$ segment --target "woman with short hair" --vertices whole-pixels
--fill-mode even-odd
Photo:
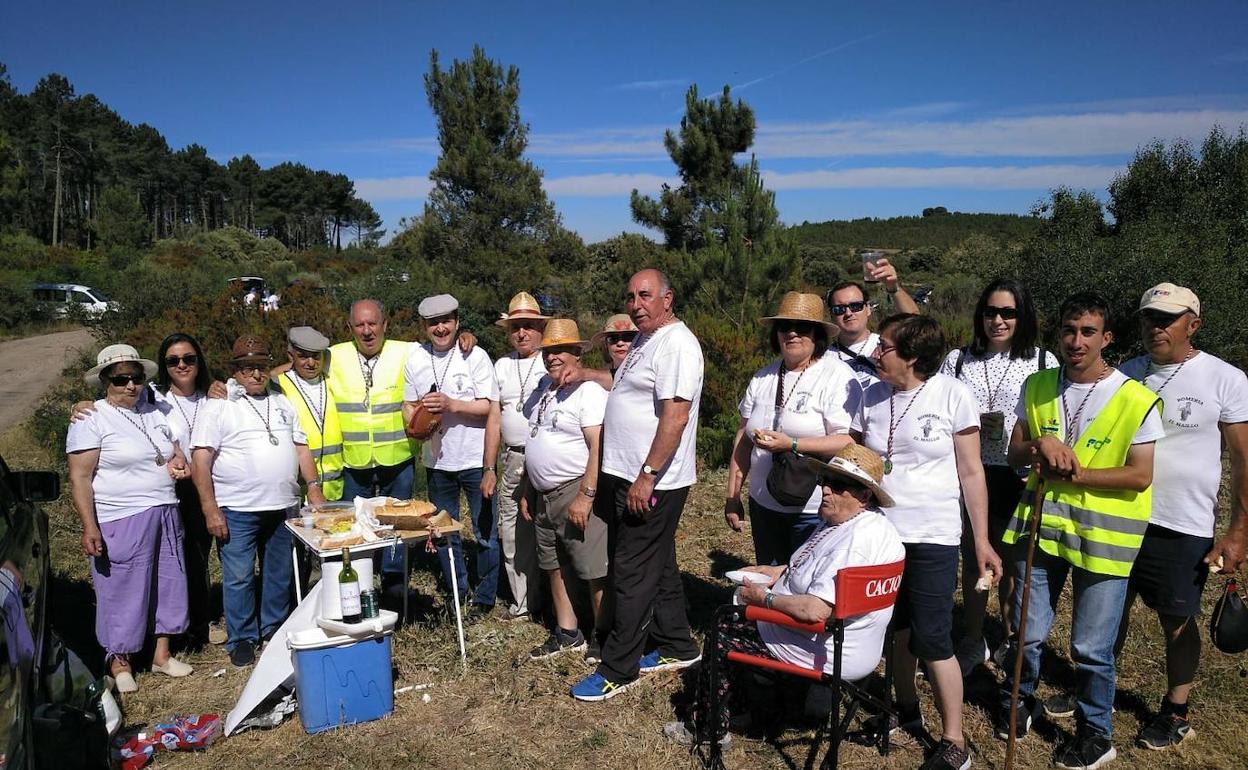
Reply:
[[[608,368],[612,376],[623,363],[639,330],[627,313],[619,313],[611,316],[606,322],[602,330],[591,337],[591,347],[601,344],[606,354]]]
[[[790,556],[819,525],[820,492],[811,474],[805,487],[781,482],[772,471],[777,457],[801,466],[797,453],[826,459],[853,442],[849,436],[850,418],[861,391],[851,369],[832,355],[826,355],[831,327],[821,297],[789,291],[782,299],[776,314],[760,320],[769,325],[768,342],[779,358],[754,374],[739,405],[740,420],[733,444],[724,510],[725,519],[731,528],[740,532],[745,512],[741,501],[743,490],[748,490],[752,538],[758,565],[785,564]]]
[[[988,499],[987,522],[990,543],[1002,559],[1006,574],[996,588],[1004,632],[999,653],[1004,654],[1011,631],[1010,599],[1013,587],[1011,548],[1001,541],[1024,487],[1024,479],[1007,462],[1008,441],[1016,421],[1016,412],[1025,380],[1038,370],[1058,366],[1057,358],[1038,346],[1038,322],[1032,299],[1025,285],[1015,279],[1003,278],[990,282],[981,293],[974,310],[972,341],[968,346],[949,352],[940,371],[961,380],[969,389],[977,402],[980,419],[980,456],[985,475]],[[955,650],[964,678],[990,654],[983,632],[989,592],[976,590],[978,572],[971,529],[964,511],[962,542],[962,588],[964,633]]]
[[[942,741],[921,768],[928,770],[969,767],[962,727],[963,684],[951,637],[962,523],[960,498],[965,500],[974,536],[978,576],[1000,577],[1001,562],[987,538],[987,496],[979,453],[979,411],[973,396],[963,383],[938,371],[945,355],[945,339],[938,322],[928,317],[896,313],[879,326],[880,341],[874,356],[880,381],[867,388],[853,420],[853,431],[868,448],[884,456],[884,488],[896,502],[887,514],[903,540],[906,561],[893,619],[896,634],[892,652],[900,727],[911,731],[924,729],[915,684],[918,659],[924,660],[942,722]]]
[[[149,400],[140,398],[147,380],[158,369],[153,361],[140,358],[133,346],[118,344],[105,347],[97,356],[97,365],[84,375],[87,382],[104,386],[104,398],[95,402],[95,410],[69,426],[66,444],[72,499],[83,525],[82,546],[90,561],[97,602],[95,631],[120,692],[137,691],[130,656],[144,648],[148,634],[154,631],[156,639],[152,671],[179,678],[189,675],[193,668],[171,656],[168,637],[187,628],[186,575],[182,556],[183,538],[174,481],[189,478],[189,469],[171,424]]]

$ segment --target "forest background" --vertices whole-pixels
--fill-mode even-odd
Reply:
[[[1198,344],[1241,367],[1248,365],[1248,341],[1240,307],[1248,296],[1248,138],[1243,127],[1215,127],[1198,147],[1163,137],[1144,147],[1105,192],[1056,188],[1027,215],[950,213],[936,201],[916,216],[784,225],[752,155],[755,112],[727,89],[708,98],[689,88],[683,118],[664,138],[680,182],[651,194],[633,191],[631,216],[660,239],[627,233],[589,245],[566,227],[542,188],[542,171],[525,157],[528,129],[519,112],[520,73],[475,49],[471,58],[444,66],[434,51],[424,80],[441,147],[428,200],[384,246],[380,219],[346,176],[287,162],[264,169],[248,154],[219,164],[197,143],[174,151],[155,127],[131,124],[92,95],[78,95],[64,76],[49,74],[28,93],[18,93],[0,65],[0,334],[26,334],[53,322],[52,309],[32,298],[34,282],[75,282],[104,290],[119,308],[87,322],[101,341],[127,341],[150,357],[165,334],[178,329],[198,336],[221,377],[231,340],[245,331],[262,334],[280,351],[289,325],[312,324],[336,340],[347,338],[346,310],[354,298],[378,297],[390,311],[390,337],[420,339],[416,305],[425,296],[446,291],[460,298],[463,325],[478,334],[493,356],[504,354],[507,342],[491,322],[518,290],[535,293],[549,313],[576,318],[586,336],[621,307],[626,277],[643,266],[661,267],[672,277],[678,312],[700,338],[707,361],[698,454],[708,467],[724,464],[737,419],[734,407],[749,376],[770,358],[760,321],[789,289],[822,292],[839,280],[861,277],[860,250],[884,249],[909,288],[931,290],[923,310],[940,320],[951,346],[969,341],[973,305],[983,284],[998,276],[1017,276],[1032,286],[1043,321],[1051,320],[1063,296],[1083,288],[1102,291],[1115,307],[1118,359],[1141,352],[1131,313],[1144,289],[1164,280],[1190,286],[1202,297],[1205,321]],[[34,417],[35,435],[47,446],[57,446],[64,436],[64,403],[86,386],[65,384],[48,396]],[[228,277],[260,276],[282,297],[280,310],[266,314],[246,303]]]

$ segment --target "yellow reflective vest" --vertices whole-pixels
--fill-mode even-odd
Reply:
[[[324,403],[310,404],[308,399],[313,397],[307,387],[301,389],[296,381],[298,375],[292,371],[287,371],[278,378],[278,383],[287,399],[294,405],[302,428],[307,436],[309,449],[315,461],[318,477],[321,481],[322,492],[327,500],[341,500],[344,490],[343,467],[343,442],[335,405],[328,394],[328,387],[317,390],[324,395]],[[324,412],[324,424],[319,423],[313,412]]]
[[[355,469],[397,465],[412,461],[416,444],[406,436],[402,413],[405,368],[410,343],[386,340],[372,370],[372,388],[366,387],[362,361],[352,341],[331,346],[328,377],[329,395],[335,406],[343,440],[345,466]]]
[[[1119,577],[1129,576],[1151,516],[1151,486],[1143,491],[1093,489],[1063,481],[1045,480],[1037,546],[1045,552],[1093,573]],[[1162,409],[1157,395],[1135,380],[1126,380],[1072,446],[1081,467],[1093,469],[1123,467],[1138,428],[1152,408]],[[1065,441],[1058,394],[1059,368],[1034,373],[1024,383],[1024,402],[1031,439],[1049,435]],[[1025,537],[1038,478],[1034,469],[1002,541],[1012,544]]]

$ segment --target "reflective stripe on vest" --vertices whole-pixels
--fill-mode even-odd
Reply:
[[[367,394],[359,357],[353,341],[332,346],[328,372],[329,396],[335,405],[343,443],[343,456],[346,467],[357,468],[400,465],[413,459],[415,445],[405,434],[402,413],[404,370],[410,348],[409,343],[387,340],[383,345],[373,372],[373,387]]]
[[[1129,576],[1151,516],[1151,486],[1143,492],[1093,489],[1062,481],[1046,480],[1037,545],[1045,552],[1093,573],[1122,577]],[[1152,408],[1162,409],[1159,397],[1135,380],[1125,381],[1072,447],[1081,466],[1090,469],[1123,467],[1139,427]],[[1031,375],[1024,384],[1024,400],[1031,438],[1047,435],[1063,440],[1058,387],[1060,369],[1050,369]],[[1024,537],[1038,479],[1033,471],[1002,541],[1013,544]]]
[[[278,378],[278,383],[289,401],[294,405],[302,428],[307,436],[308,446],[314,458],[318,475],[322,483],[322,492],[327,500],[341,500],[345,487],[342,470],[344,464],[343,451],[343,441],[336,409],[326,390],[325,418],[323,426],[319,426],[310,407],[306,401],[304,392],[299,389],[293,379],[298,375],[288,371]]]

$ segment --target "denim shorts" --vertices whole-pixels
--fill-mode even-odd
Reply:
[[[941,661],[953,657],[952,623],[959,559],[959,546],[922,543],[905,543],[905,565],[892,620],[893,630],[911,630],[908,649],[916,658],[927,661]]]

